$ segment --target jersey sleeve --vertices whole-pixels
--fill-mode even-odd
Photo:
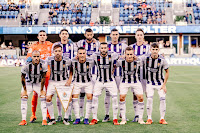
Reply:
[[[125,53],[125,51],[128,46],[127,44],[123,43],[122,46],[122,50],[121,54],[124,55]]]
[[[117,60],[119,57],[119,55],[115,52],[112,53],[113,60]]]
[[[119,58],[116,62],[116,67],[120,67],[122,63],[122,60],[120,59]]]
[[[165,70],[169,68],[169,66],[166,60],[164,58],[163,67],[164,71]]]

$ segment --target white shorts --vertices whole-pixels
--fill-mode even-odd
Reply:
[[[84,83],[79,83],[75,82],[73,83],[74,87],[72,95],[73,94],[80,94],[81,91],[82,93],[82,89],[83,89],[85,93],[90,94],[92,94],[93,90],[93,83],[92,82]]]
[[[115,79],[118,90],[120,85],[121,79],[121,77],[119,76],[115,76]]]
[[[32,83],[26,82],[27,95],[29,96],[31,92],[35,91],[38,95],[40,95],[41,87],[41,83]],[[25,91],[24,90],[24,89],[22,86],[21,92]],[[42,90],[47,91],[45,89]],[[45,88],[45,87],[44,86],[44,88]]]
[[[93,86],[91,87],[93,88],[95,84],[97,76],[96,74],[92,74],[92,81],[91,82]],[[85,88],[84,87],[80,89],[82,90],[79,92],[83,93],[88,93],[86,92],[85,92]],[[91,92],[91,94],[92,94],[92,93]]]
[[[47,92],[47,96],[50,96],[55,94],[56,90],[56,88],[55,90],[56,86],[61,86],[59,85],[64,86],[66,84],[67,80],[61,81],[57,81],[49,80],[49,82]]]
[[[142,86],[140,82],[136,83],[120,83],[120,88],[119,86],[120,94],[121,95],[126,95],[128,91],[129,88],[131,88],[131,91],[134,92],[135,95],[143,95],[143,91]]]
[[[163,85],[155,85],[147,84],[146,90],[147,94],[147,97],[153,97],[154,93],[154,90],[157,90],[159,95],[159,97],[165,97],[166,95],[166,94],[163,89],[161,90],[160,90],[162,86]]]
[[[109,92],[111,96],[115,96],[119,93],[118,92],[117,86],[115,81],[108,82],[104,83],[97,81],[96,81],[93,91],[93,95],[101,95],[103,89],[106,88]]]
[[[143,92],[146,92],[146,87],[147,83],[146,79],[141,79],[142,89],[143,87]]]

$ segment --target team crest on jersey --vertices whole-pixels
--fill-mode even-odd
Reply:
[[[71,46],[67,46],[69,47],[70,50],[71,48]]]
[[[136,65],[134,65],[134,68],[136,68]]]
[[[109,60],[111,60],[111,57],[109,57]]]
[[[67,93],[65,91],[63,94],[63,97],[67,97]]]
[[[123,47],[119,46],[120,49]]]
[[[160,65],[160,63],[158,63],[158,68]]]
[[[63,64],[63,68],[65,68],[65,64]]]
[[[89,65],[87,65],[87,69],[89,69]]]
[[[145,47],[143,50],[144,51],[146,51]]]

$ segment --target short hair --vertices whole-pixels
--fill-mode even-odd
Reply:
[[[132,47],[128,46],[125,50],[125,52],[128,51],[134,50]]]
[[[140,28],[139,27],[136,31],[136,32],[141,31],[142,31],[144,35],[144,31]]]
[[[60,47],[62,51],[62,45],[61,44],[57,44],[53,46],[53,50],[55,50],[55,49]]]
[[[100,45],[106,45],[104,44],[108,45],[108,43],[106,42],[101,42]]]
[[[111,33],[115,31],[116,31],[120,32],[115,28],[111,30]]]
[[[159,47],[158,43],[155,43],[155,42],[151,44],[151,47],[154,48],[159,48]]]
[[[85,30],[85,34],[87,32],[92,32],[94,31],[90,28],[88,28]]]
[[[38,53],[36,52],[40,53],[40,51],[36,50],[35,49],[32,53],[33,56],[33,53]]]
[[[42,32],[46,33],[46,31],[44,30],[40,30],[38,33],[38,34]]]
[[[78,51],[81,50],[87,50],[83,47],[80,47],[79,46]]]
[[[65,31],[69,34],[68,30],[66,29],[62,29],[59,34],[60,34],[64,31]]]

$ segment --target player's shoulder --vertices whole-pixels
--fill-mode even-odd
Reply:
[[[45,62],[45,60],[41,59],[40,58],[40,63],[44,64]]]
[[[75,57],[71,59],[72,63],[78,62],[78,61]]]
[[[63,56],[63,60],[67,61],[71,61],[71,59],[69,57],[65,56]]]
[[[116,61],[121,62],[126,60],[124,58],[120,58]]]
[[[46,41],[46,42],[48,46],[52,46],[54,44],[52,42],[48,41]]]
[[[84,42],[84,39],[82,39],[77,42],[79,44]]]
[[[54,56],[50,56],[46,58],[48,59],[46,60],[54,60]]]
[[[159,58],[163,60],[165,60],[165,57],[163,55],[159,54]]]
[[[87,56],[86,61],[88,62],[92,62],[95,61],[91,58],[88,58]]]
[[[100,52],[95,52],[94,51],[93,56],[100,56]]]
[[[106,52],[109,54],[107,55],[111,55],[117,53],[113,51],[111,51]]]
[[[135,43],[131,44],[128,46],[135,46],[137,44]]]

